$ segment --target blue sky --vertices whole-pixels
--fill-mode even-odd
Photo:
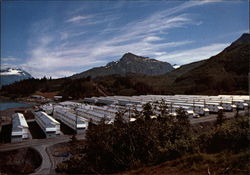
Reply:
[[[118,60],[124,53],[131,52],[138,55],[151,57],[162,61],[166,61],[172,64],[186,64],[195,61],[208,58],[220,52],[243,33],[248,32],[249,11],[248,6],[248,1],[175,1],[134,1],[129,1],[20,1],[5,1],[2,3],[1,30],[2,34],[1,41],[1,57],[2,65],[20,67],[31,73],[35,77],[51,76],[55,78],[67,76],[78,73],[93,67],[104,65],[108,62]]]

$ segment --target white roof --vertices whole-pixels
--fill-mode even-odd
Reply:
[[[130,118],[130,122],[132,122],[136,120],[136,118]]]
[[[24,128],[28,128],[28,125],[23,115],[24,114],[18,113],[16,113],[12,115],[12,133],[11,135],[13,136],[18,135],[22,135],[22,129]]]
[[[61,104],[59,105],[73,106],[78,106],[82,104],[80,103],[69,101],[65,101],[58,104]]]
[[[14,119],[11,121],[15,122],[13,124],[17,126],[28,127],[28,125],[25,118],[24,118],[23,114],[19,113],[16,113],[12,115],[12,119]]]
[[[60,125],[60,123],[50,116],[44,112],[40,111],[38,112],[36,112],[34,113],[36,118],[38,118],[44,122],[46,126],[46,128],[50,128],[55,126],[56,125]]]
[[[66,116],[74,120],[76,120],[77,117],[77,124],[79,124],[87,122],[87,119],[84,118],[79,116],[80,115],[76,113],[76,112],[69,108],[58,106],[55,108],[55,112],[61,113],[61,114]]]

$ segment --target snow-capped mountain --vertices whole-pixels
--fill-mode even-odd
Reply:
[[[6,85],[12,84],[12,83],[26,79],[33,78],[29,73],[19,68],[13,68],[7,67],[9,68],[2,68],[0,71],[0,84],[1,86]]]

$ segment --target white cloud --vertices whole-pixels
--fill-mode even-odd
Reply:
[[[158,41],[162,40],[162,38],[155,36],[149,36],[145,38],[144,41],[150,42],[154,41]]]
[[[1,63],[0,70],[2,69],[11,68],[16,68],[16,66],[12,64],[6,63]]]
[[[70,18],[65,21],[68,22],[72,23],[73,21],[73,23],[81,21],[87,19],[91,18],[91,16],[86,16],[78,15],[80,16],[75,16]]]
[[[215,43],[213,44],[193,49],[185,50],[179,50],[174,52],[166,53],[166,55],[164,55],[157,57],[156,58],[162,61],[166,61],[171,63],[174,64],[181,64],[181,65],[196,61],[203,60],[201,59],[206,59],[212,56],[217,54],[223,50],[223,49],[229,45],[229,43]]]
[[[50,72],[46,71],[42,71],[38,72],[39,71],[33,71],[30,69],[25,69],[30,71],[28,72],[31,73],[32,76],[35,77],[44,77],[42,76],[57,78],[67,77],[72,75],[78,73],[78,72],[69,71],[65,70]]]
[[[11,57],[7,57],[5,58],[1,58],[1,61],[4,62],[13,62],[19,60],[17,58]]]

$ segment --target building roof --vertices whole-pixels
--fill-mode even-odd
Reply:
[[[35,113],[35,117],[38,118],[43,121],[43,123],[47,126],[45,126],[46,128],[53,127],[56,125],[60,125],[60,123],[50,116],[44,112],[40,111],[36,112]]]
[[[88,121],[87,120],[87,119],[84,118],[79,116],[79,114],[78,114],[73,110],[69,108],[58,106],[55,108],[55,111],[60,113],[64,115],[65,116],[66,116],[74,120],[77,118],[77,124],[82,124]]]
[[[58,104],[61,104],[59,105],[68,106],[79,106],[83,104],[79,103],[70,101],[65,101]]]
[[[18,113],[16,113],[12,115],[12,136],[17,135],[22,135],[22,129],[24,128],[28,128],[28,125],[23,115],[24,114]]]

